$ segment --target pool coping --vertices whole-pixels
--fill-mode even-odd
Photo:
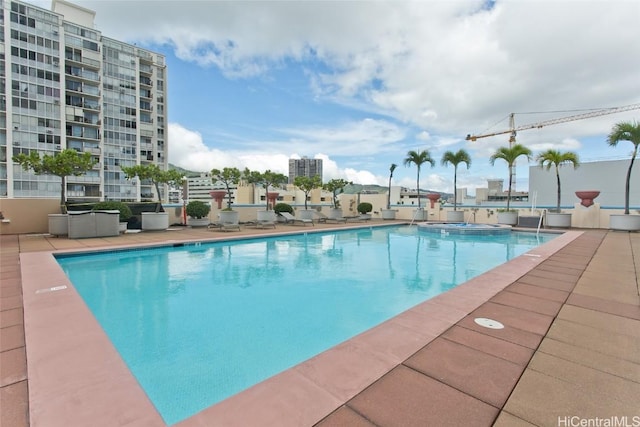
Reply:
[[[202,426],[216,424],[245,426],[257,424],[287,426],[314,425],[441,334],[482,304],[582,234],[582,231],[567,231],[554,239],[447,292],[418,305],[375,327],[318,355],[173,425],[183,427]],[[25,332],[29,378],[29,404],[31,426],[96,425],[96,421],[103,420],[109,425],[165,425],[160,416],[53,257],[56,254],[81,252],[76,250],[21,253]],[[171,241],[160,244],[130,245],[134,247],[167,246]],[[119,250],[128,248],[120,245],[112,247]],[[103,246],[100,251],[111,249]]]

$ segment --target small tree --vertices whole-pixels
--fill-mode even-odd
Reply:
[[[630,199],[630,190],[631,174],[635,159],[637,155],[640,144],[640,123],[636,122],[622,122],[615,124],[607,139],[609,145],[613,147],[617,146],[617,143],[621,141],[629,141],[635,146],[631,156],[631,160],[627,171],[625,187],[625,205],[624,214],[628,215],[630,213],[629,209]]]
[[[367,214],[373,210],[373,206],[371,203],[367,202],[362,202],[358,204],[357,209],[358,213],[363,214]]]
[[[457,171],[459,163],[465,163],[468,169],[471,163],[471,158],[468,152],[464,149],[460,149],[455,153],[451,151],[446,151],[443,156],[441,162],[444,167],[451,163],[454,167],[454,211],[458,210],[457,209]]]
[[[213,183],[222,182],[225,186],[227,193],[228,198],[227,205],[227,210],[231,210],[232,200],[232,196],[231,187],[238,184],[242,176],[242,172],[236,168],[232,168],[226,167],[221,170],[217,169],[212,169],[210,173]]]
[[[345,187],[348,185],[352,185],[352,182],[348,181],[344,179],[332,179],[324,184],[322,188],[327,191],[330,191],[332,194],[332,198],[333,208],[338,209],[340,206],[338,198],[338,195],[343,192]]]
[[[119,222],[126,222],[132,217],[132,212],[128,205],[123,202],[119,201],[105,201],[96,203],[91,210],[119,210]]]
[[[418,205],[418,209],[421,209],[420,188],[420,174],[421,166],[425,163],[430,163],[432,167],[435,165],[435,161],[432,158],[428,150],[424,150],[419,152],[412,150],[407,153],[407,157],[404,159],[404,166],[410,166],[411,164],[415,164],[417,168],[417,189]]]
[[[390,209],[391,205],[391,185],[393,174],[397,166],[394,162],[390,166],[389,170],[390,172],[388,186],[387,205],[387,209]]]
[[[322,178],[318,175],[314,175],[313,177],[303,176],[297,176],[294,180],[294,185],[304,192],[305,210],[307,209],[307,200],[310,192],[314,189],[322,187]]]
[[[44,154],[41,158],[37,151],[32,151],[27,155],[21,152],[13,157],[13,161],[21,166],[25,170],[32,170],[37,175],[53,175],[61,178],[60,207],[62,214],[66,213],[66,185],[68,176],[79,176],[84,174],[93,168],[96,163],[92,158],[90,153],[86,152],[80,153],[73,149],[66,149],[53,155]]]
[[[508,164],[509,172],[509,180],[507,200],[507,211],[510,211],[510,202],[512,189],[513,171],[513,167],[515,164],[517,158],[521,156],[526,156],[527,160],[531,160],[532,153],[531,150],[520,144],[516,144],[511,147],[499,147],[496,151],[490,158],[491,165],[493,165],[497,159],[502,159]]]
[[[185,209],[188,216],[195,219],[199,219],[207,217],[210,212],[211,208],[209,204],[199,200],[192,200],[187,204]]]
[[[244,176],[247,181],[252,184],[261,185],[265,190],[266,210],[269,210],[269,199],[268,197],[269,187],[275,186],[279,186],[286,183],[288,181],[288,177],[286,175],[268,170],[262,173],[257,171],[250,171],[249,169],[245,169]]]
[[[171,186],[177,186],[182,182],[184,178],[182,174],[176,170],[164,170],[155,164],[145,164],[143,165],[136,165],[129,167],[123,167],[121,168],[127,179],[132,179],[137,176],[140,180],[148,180],[154,185],[158,199],[155,212],[157,213],[162,210],[162,200],[160,188],[161,183]]]
[[[557,184],[557,199],[556,212],[560,213],[561,197],[561,185],[559,169],[563,164],[572,164],[575,170],[579,165],[579,159],[577,154],[573,152],[562,152],[550,149],[540,154],[535,158],[541,168],[546,168],[546,170],[550,170],[551,166],[554,165]]]

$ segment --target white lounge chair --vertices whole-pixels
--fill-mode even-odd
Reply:
[[[295,217],[289,213],[285,212],[281,212],[278,214],[285,218],[287,224],[294,224],[297,222],[299,222],[305,225],[307,224],[314,225],[313,220],[311,219],[299,219]]]
[[[343,217],[331,218],[325,214],[321,212],[316,212],[315,214],[317,217],[317,221],[322,223],[326,223],[330,221],[337,222],[342,222],[346,223],[347,219]]]

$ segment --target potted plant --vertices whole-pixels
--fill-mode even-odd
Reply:
[[[328,217],[331,219],[339,219],[343,218],[343,213],[340,207],[340,202],[338,198],[338,195],[343,192],[345,187],[352,184],[351,182],[344,179],[332,179],[326,183],[322,187],[323,189],[332,193],[332,208],[329,213]]]
[[[577,154],[573,152],[562,152],[550,149],[539,154],[536,159],[540,167],[549,170],[553,164],[555,169],[557,188],[557,202],[555,210],[549,211],[546,215],[546,222],[548,227],[554,227],[567,228],[571,226],[571,213],[561,213],[561,183],[559,171],[560,167],[565,164],[572,164],[575,170],[579,165],[579,159]]]
[[[91,210],[119,210],[119,230],[122,234],[127,230],[128,220],[132,217],[132,212],[128,205],[123,202],[119,201],[105,201],[96,203]]]
[[[211,210],[211,206],[209,204],[199,200],[192,200],[187,204],[185,209],[186,213],[189,217],[187,221],[187,225],[194,227],[205,227],[209,225],[210,221],[208,216]]]
[[[269,187],[279,186],[287,182],[288,178],[286,175],[268,170],[264,172],[252,171],[245,169],[244,176],[247,181],[252,184],[261,185],[265,190],[265,210],[263,211],[258,210],[257,215],[258,221],[268,221],[272,222],[276,220],[275,213],[270,210],[269,197]],[[275,201],[274,197],[271,198]]]
[[[300,214],[301,219],[313,219],[313,215],[314,211],[308,209],[308,200],[310,192],[315,189],[322,187],[322,178],[318,175],[314,175],[313,177],[303,176],[297,176],[294,180],[294,185],[304,193],[304,210]]]
[[[457,171],[459,163],[465,163],[468,170],[471,163],[471,158],[468,152],[463,149],[461,149],[456,152],[448,151],[444,152],[441,163],[444,167],[451,163],[454,167],[454,204],[453,211],[447,211],[447,221],[458,222],[464,222],[464,211],[457,211]]]
[[[623,215],[610,215],[610,228],[615,230],[628,231],[636,231],[640,230],[640,215],[630,215],[630,187],[632,170],[638,151],[640,144],[640,123],[636,122],[621,122],[614,125],[613,129],[607,138],[608,144],[613,147],[617,146],[618,142],[623,141],[630,141],[634,146],[626,176],[625,187],[625,206]]]
[[[395,163],[392,163],[389,169],[390,173],[389,177],[388,186],[387,200],[386,209],[381,209],[381,216],[383,220],[390,220],[395,219],[396,214],[397,210],[391,209],[391,186],[393,174],[397,166]]]
[[[78,176],[82,175],[93,168],[96,163],[92,158],[91,154],[87,152],[80,153],[73,149],[66,149],[53,155],[44,154],[41,158],[38,151],[30,151],[28,155],[23,153],[13,156],[13,161],[21,166],[25,170],[31,170],[37,175],[53,175],[61,178],[60,193],[60,214],[49,214],[49,233],[53,235],[68,235],[68,222],[66,206],[66,187],[67,177],[72,176]]]
[[[166,230],[169,226],[169,220],[168,213],[163,211],[162,202],[162,193],[160,190],[160,185],[177,185],[182,182],[184,178],[181,173],[176,170],[164,170],[155,164],[144,164],[121,168],[127,179],[133,179],[137,177],[142,181],[149,181],[154,185],[158,200],[155,208],[155,212],[142,212],[142,230]]]
[[[422,210],[420,194],[420,172],[421,168],[424,163],[430,163],[432,168],[435,164],[435,163],[428,150],[418,151],[410,150],[403,162],[405,166],[410,166],[411,164],[415,164],[417,168],[417,183],[416,181],[418,204],[418,209],[414,213],[413,219],[418,220],[424,220],[428,219],[427,212]]]
[[[360,214],[360,218],[366,220],[371,219],[371,214],[369,213],[373,210],[373,206],[371,203],[367,202],[362,202],[358,204],[357,209],[358,213]]]
[[[227,200],[227,207],[219,212],[219,219],[221,223],[228,224],[239,224],[239,212],[232,210],[232,187],[237,185],[242,177],[242,172],[236,168],[225,167],[221,170],[215,168],[211,170],[211,176],[213,183],[220,182],[225,185],[228,199]]]
[[[513,170],[517,158],[523,156],[527,157],[527,160],[531,160],[532,153],[531,150],[520,144],[516,144],[509,147],[499,147],[496,151],[490,158],[491,165],[494,165],[496,160],[501,159],[507,163],[509,170],[509,179],[506,209],[498,209],[498,223],[512,225],[516,225],[518,221],[518,212],[510,209],[510,202],[512,190]]]

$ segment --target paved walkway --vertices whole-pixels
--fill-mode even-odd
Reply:
[[[504,426],[570,426],[597,419],[629,425],[640,423],[640,303],[639,293],[640,259],[640,234],[589,230],[484,303],[321,421],[317,426],[407,426],[443,425]],[[72,240],[30,235],[0,237],[1,258],[0,263],[0,426],[29,426],[28,383],[23,321],[21,275],[18,254],[26,252],[160,242],[189,239],[209,239],[214,235],[225,238],[250,234],[267,234],[275,231],[244,228],[242,232],[227,233],[193,229],[134,234],[112,238]],[[505,329],[484,329],[473,321],[481,316],[504,323]]]

